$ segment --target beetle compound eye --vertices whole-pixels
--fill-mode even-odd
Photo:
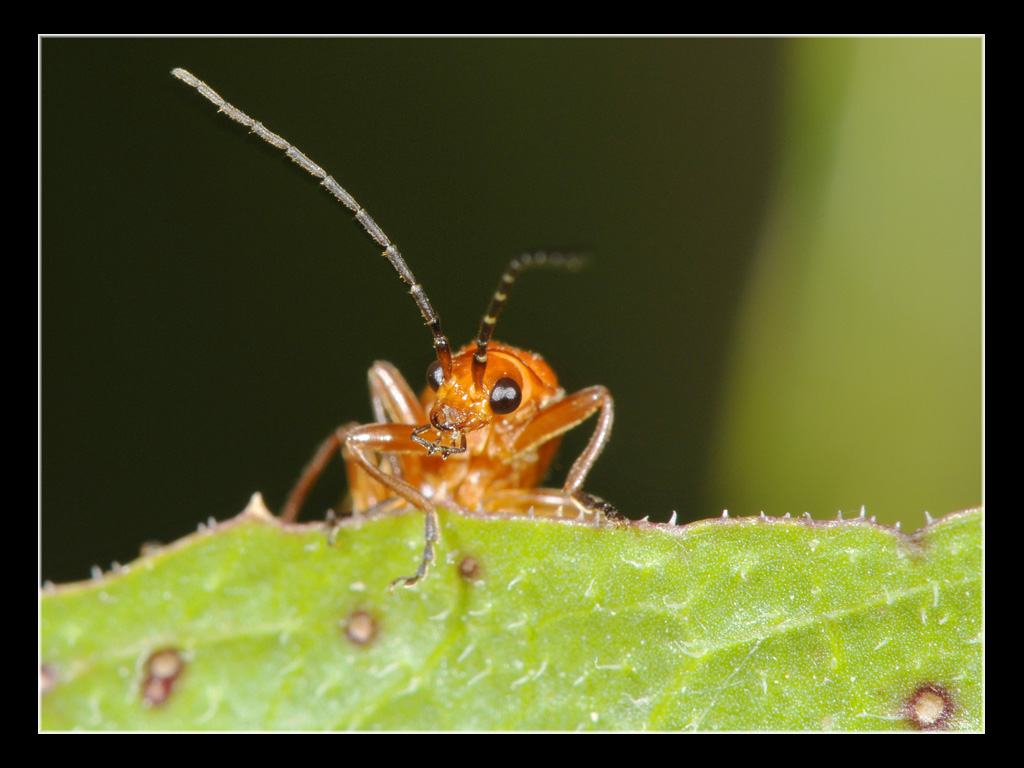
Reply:
[[[436,392],[443,382],[443,370],[440,361],[435,361],[431,363],[427,370],[427,382],[429,387]]]
[[[500,415],[509,414],[518,408],[522,400],[522,393],[519,384],[511,378],[506,377],[497,381],[491,392],[490,399],[491,408],[494,413]]]

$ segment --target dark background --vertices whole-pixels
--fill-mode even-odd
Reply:
[[[457,346],[471,339],[509,258],[539,248],[585,250],[593,259],[582,273],[533,272],[518,282],[495,337],[544,354],[569,391],[600,382],[611,390],[617,407],[613,438],[585,485],[633,517],[696,519],[718,514],[729,501],[711,498],[704,482],[731,334],[777,158],[782,44],[771,40],[364,40],[44,40],[41,45],[42,577],[58,581],[87,578],[90,564],[134,560],[143,541],[176,539],[206,519],[235,515],[257,489],[276,510],[318,441],[341,422],[371,419],[365,372],[375,359],[390,360],[419,389],[432,354],[431,338],[405,288],[357,222],[308,175],[169,74],[176,65],[188,69],[228,100],[298,146],[349,190],[400,247]],[[557,486],[593,429],[593,420],[567,437],[548,483]],[[334,468],[306,513],[316,518],[344,492],[343,472]]]

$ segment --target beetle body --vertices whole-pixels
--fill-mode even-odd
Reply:
[[[466,509],[494,508],[496,500],[509,491],[535,488],[542,481],[561,439],[557,435],[538,445],[526,445],[522,442],[537,413],[566,396],[550,367],[538,355],[492,342],[483,391],[475,392],[469,374],[474,346],[467,346],[453,358],[453,375],[436,390],[428,385],[417,400],[413,398],[409,387],[390,363],[379,362],[370,370],[371,390],[389,389],[390,400],[401,400],[401,408],[386,407],[384,421],[414,426],[433,425],[419,436],[429,441],[438,440],[450,447],[459,447],[462,435],[466,436],[466,450],[444,454],[425,455],[421,444],[415,453],[397,454],[401,477],[435,503],[453,504]],[[392,491],[369,478],[349,455],[347,462],[354,509],[370,509],[394,495]],[[522,404],[509,414],[493,414],[487,394],[501,379],[513,379],[520,388]]]
[[[604,386],[593,386],[569,395],[559,386],[554,372],[540,356],[490,339],[518,273],[532,266],[578,267],[578,257],[537,253],[514,257],[503,275],[480,326],[477,339],[454,354],[422,286],[415,279],[400,252],[366,211],[325,170],[288,142],[222,99],[217,93],[185,70],[177,69],[171,74],[196,89],[228,116],[279,149],[314,176],[340,202],[351,210],[407,285],[432,333],[437,359],[427,371],[428,385],[419,399],[399,372],[387,362],[375,362],[368,375],[375,423],[364,425],[353,423],[337,428],[322,444],[301,475],[280,513],[285,522],[296,519],[306,496],[328,462],[340,452],[346,464],[353,509],[358,512],[403,501],[425,512],[425,547],[415,574],[393,580],[390,585],[412,586],[426,575],[440,536],[436,505],[496,511],[503,510],[559,515],[567,507],[598,518],[616,513],[614,507],[582,491],[582,483],[611,435],[613,401]],[[538,489],[564,433],[599,412],[597,425],[586,448],[573,464],[561,489]]]

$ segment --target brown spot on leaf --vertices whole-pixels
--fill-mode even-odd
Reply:
[[[53,669],[49,666],[41,663],[40,668],[39,693],[41,697],[46,694],[54,688],[56,684],[56,677]]]
[[[466,555],[459,563],[458,569],[461,576],[468,580],[474,580],[480,577],[481,567],[479,561],[470,555]]]
[[[953,711],[953,704],[950,692],[941,686],[929,684],[919,687],[908,700],[904,710],[904,714],[908,721],[916,728],[920,730],[947,730],[950,726],[950,722]]]
[[[162,649],[154,652],[147,660],[145,667],[145,676],[142,686],[142,702],[144,706],[149,707],[161,706],[166,702],[173,690],[176,681],[184,669],[185,663],[178,651],[171,649]]]
[[[364,611],[355,611],[348,619],[345,625],[345,634],[350,641],[358,645],[366,645],[374,640],[378,631],[378,625],[375,619],[368,613]]]

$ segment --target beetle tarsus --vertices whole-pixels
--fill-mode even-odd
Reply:
[[[609,519],[615,519],[621,517],[616,507],[610,503],[583,491],[577,490],[571,494],[573,501],[577,507],[586,512],[596,512]]]
[[[439,522],[436,510],[432,509],[426,513],[425,522],[425,544],[421,561],[414,575],[406,577],[400,577],[391,581],[388,587],[389,591],[393,596],[396,585],[400,584],[405,587],[411,587],[426,576],[429,566],[434,562],[435,556],[434,544],[440,539]]]
[[[426,448],[428,457],[440,452],[442,460],[447,459],[450,455],[464,452],[468,449],[465,435],[461,436],[460,446],[446,445],[442,443],[443,438],[440,437],[433,441],[429,441],[419,436],[431,427],[427,424],[414,429],[411,436],[414,442]]]

